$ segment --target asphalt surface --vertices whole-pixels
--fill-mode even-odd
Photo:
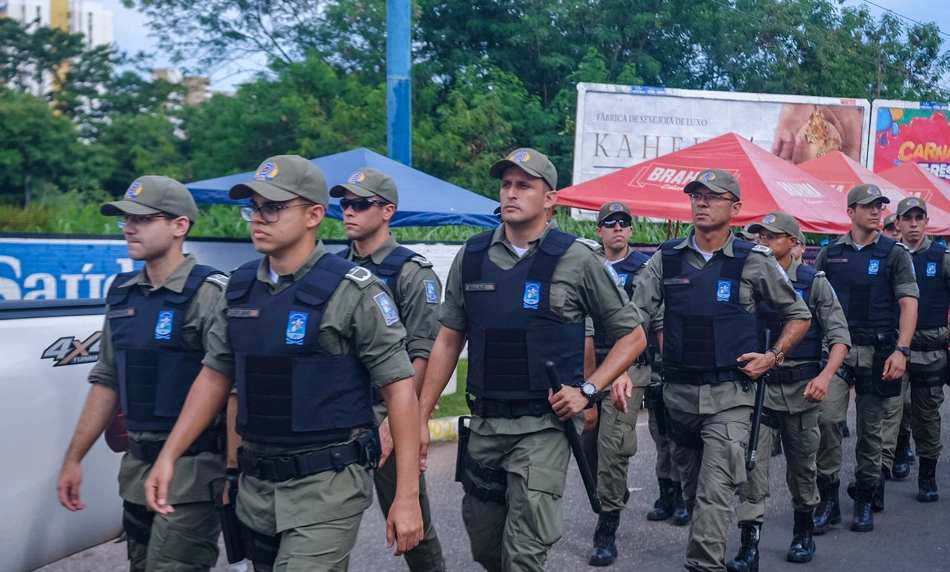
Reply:
[[[854,471],[854,436],[845,440],[845,457],[841,480],[842,523],[816,539],[817,552],[811,565],[790,564],[784,560],[791,539],[793,514],[784,478],[785,464],[784,456],[771,459],[771,497],[760,544],[760,570],[769,572],[819,570],[874,572],[943,571],[950,569],[946,561],[950,553],[950,462],[942,459],[936,472],[942,500],[928,505],[916,502],[916,464],[907,480],[886,482],[885,512],[875,514],[875,531],[862,534],[849,531],[853,503],[844,490]],[[677,528],[666,522],[650,522],[644,517],[658,495],[654,469],[655,449],[646,425],[646,412],[642,412],[638,429],[639,451],[631,461],[628,483],[631,494],[627,509],[622,513],[617,542],[620,554],[611,571],[682,571],[688,527]],[[482,570],[471,559],[471,554],[461,516],[461,484],[453,483],[456,443],[435,443],[430,451],[427,479],[433,512],[449,571]],[[564,536],[549,553],[547,570],[554,572],[593,569],[587,565],[596,518],[590,509],[580,477],[572,462],[564,503]],[[402,558],[393,557],[385,545],[385,523],[376,504],[364,513],[359,539],[351,558],[351,571],[391,572],[408,570]],[[127,570],[125,542],[117,541],[101,545],[38,569],[44,572],[106,572]],[[737,528],[732,530],[726,556],[727,561],[734,556],[739,544]],[[252,568],[242,563],[228,567],[223,557],[214,571],[244,571]],[[854,428],[853,403],[849,416],[849,427]],[[942,434],[950,435],[946,414]]]

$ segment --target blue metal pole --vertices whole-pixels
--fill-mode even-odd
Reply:
[[[387,136],[389,157],[411,167],[412,148],[411,143],[412,130],[411,121],[411,0],[387,0]]]

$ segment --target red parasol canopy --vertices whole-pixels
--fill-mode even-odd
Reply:
[[[705,169],[716,168],[727,170],[736,176],[742,191],[742,211],[731,221],[735,226],[760,221],[768,212],[779,211],[789,213],[797,218],[803,231],[836,234],[842,234],[850,230],[851,222],[846,212],[846,198],[825,183],[734,133],[730,133],[559,191],[557,204],[596,211],[605,203],[612,201],[626,202],[635,216],[685,221],[692,220],[690,202],[683,192],[685,185]]]
[[[950,200],[944,199],[933,202],[919,194],[905,189],[879,174],[873,172],[839,151],[796,165],[802,170],[813,175],[839,191],[845,194],[853,187],[864,183],[877,185],[891,202],[888,206],[888,213],[896,212],[897,203],[910,196],[919,196],[927,202],[929,222],[925,232],[932,234],[944,235],[950,233],[950,213],[943,209],[950,208]]]
[[[881,177],[900,187],[908,193],[921,198],[929,205],[933,205],[950,213],[950,182],[940,178],[914,163],[906,163],[902,165],[876,173]],[[950,234],[945,231],[941,234]]]

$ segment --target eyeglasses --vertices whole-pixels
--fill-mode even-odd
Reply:
[[[240,211],[243,219],[249,222],[253,220],[253,215],[257,212],[266,223],[274,223],[279,221],[281,211],[286,209],[298,207],[306,207],[315,206],[312,202],[293,205],[273,204],[266,204],[261,206],[253,205],[241,207]]]
[[[723,195],[712,193],[707,194],[696,192],[688,193],[690,201],[694,203],[702,201],[712,204],[712,203],[726,201],[733,202],[737,202],[737,200]]]
[[[117,225],[120,229],[124,229],[127,225],[140,226],[148,225],[151,221],[161,218],[170,219],[174,217],[161,213],[157,214],[143,215],[121,215],[117,217]]]
[[[784,238],[790,237],[790,235],[782,233],[783,234],[765,233],[760,233],[759,235],[761,240],[769,242],[775,241]]]
[[[623,219],[607,219],[609,220],[602,221],[599,225],[600,227],[604,227],[609,229],[614,228],[618,223],[621,228],[627,228],[632,226],[632,221],[627,220]]]
[[[369,209],[374,205],[385,206],[393,203],[386,201],[365,198],[351,199],[344,199],[346,198],[340,200],[341,211],[345,211],[347,208],[351,208],[356,212],[363,212]]]

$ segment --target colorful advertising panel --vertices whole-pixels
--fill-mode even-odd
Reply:
[[[916,163],[941,179],[950,180],[950,125],[948,119],[950,104],[938,102],[917,102],[874,100],[872,111],[872,138],[869,148],[868,164],[876,173],[908,163]]]

